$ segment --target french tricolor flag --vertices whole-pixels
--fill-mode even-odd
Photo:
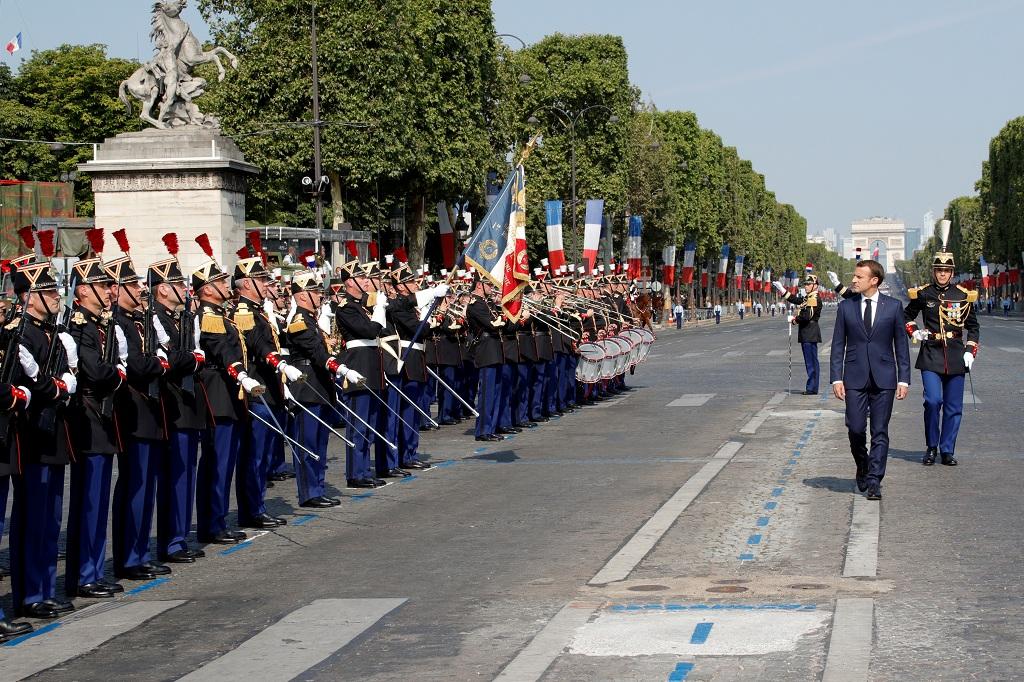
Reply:
[[[721,251],[721,255],[716,280],[716,287],[723,290],[726,286],[726,278],[730,248],[728,244],[724,244]]]
[[[771,289],[771,274],[772,272],[770,268],[762,270],[761,276],[762,290],[763,293],[770,293]]]
[[[556,270],[565,264],[562,231],[562,200],[549,200],[545,202],[546,216],[546,225],[548,249],[548,257],[550,268]]]
[[[737,291],[742,290],[742,277],[745,258],[745,255],[741,254],[736,256],[734,270],[734,280]]]
[[[631,215],[629,221],[629,225],[627,237],[626,248],[628,275],[630,279],[639,279],[642,273],[642,252],[641,248],[642,230],[642,217],[638,215]]]
[[[676,247],[674,244],[663,248],[663,274],[662,283],[666,286],[671,286],[675,281],[675,273]]]
[[[452,222],[452,214],[446,202],[442,201],[437,203],[437,212],[439,224],[440,242],[442,253],[442,258],[443,264],[446,269],[450,269],[454,268],[455,260],[455,241]]]
[[[687,241],[684,246],[682,278],[683,283],[692,285],[693,281],[696,245],[694,241]]]
[[[588,199],[586,203],[584,239],[583,244],[583,260],[587,272],[592,272],[595,266],[600,240],[604,201],[603,199]]]
[[[988,263],[982,254],[980,257],[980,264],[982,287],[987,289],[990,285],[990,268]]]
[[[22,33],[20,32],[6,44],[5,48],[8,53],[12,55],[17,52],[22,48]]]

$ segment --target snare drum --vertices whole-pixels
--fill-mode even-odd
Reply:
[[[601,367],[606,355],[604,350],[599,345],[592,343],[584,343],[579,345],[578,349],[580,354],[580,358],[576,370],[576,379],[582,383],[589,384],[595,383],[601,379]]]

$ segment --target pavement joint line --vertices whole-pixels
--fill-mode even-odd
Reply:
[[[596,605],[568,603],[551,619],[497,676],[494,682],[532,682],[540,679],[558,656],[565,650],[572,636],[578,628],[584,626],[598,609]]]
[[[876,501],[870,501],[859,495],[854,497],[849,536],[842,577],[876,577],[877,571],[880,525],[880,504]]]
[[[741,448],[744,443],[737,441],[729,441],[722,445],[713,457],[681,486],[673,496],[661,506],[587,584],[592,585],[602,585],[626,579],[633,570],[654,547],[680,516]]]
[[[870,598],[838,598],[836,603],[822,682],[859,682],[868,680],[873,636],[873,612],[874,600]]]

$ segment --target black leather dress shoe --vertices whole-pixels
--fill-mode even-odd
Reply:
[[[444,420],[437,423],[442,426],[447,426],[456,425],[458,422],[455,420]]]
[[[300,507],[305,508],[312,508],[317,509],[328,508],[334,506],[322,497],[315,497],[300,503]]]
[[[47,599],[40,602],[58,613],[69,613],[74,611],[75,607],[71,601],[65,601],[54,599]]]
[[[230,537],[234,538],[239,541],[243,541],[248,539],[248,535],[242,531],[238,531],[226,530],[224,533]]]
[[[958,462],[952,453],[941,453],[941,464],[947,466],[954,466],[958,465]]]
[[[860,492],[866,492],[868,487],[868,482],[864,476],[858,475],[856,478],[856,483],[857,487]]]
[[[870,485],[869,486],[865,497],[869,500],[875,500],[877,501],[882,499],[881,487],[880,484],[875,483]]]
[[[294,472],[282,472],[268,476],[268,479],[272,481],[284,481],[290,479],[295,478]]]
[[[275,521],[278,526],[283,526],[288,524],[287,518],[280,516],[270,516]]]
[[[801,393],[801,395],[818,395],[818,391],[808,391],[806,390]]]
[[[113,598],[115,593],[107,588],[102,584],[97,582],[78,586],[77,590],[74,591],[74,596],[85,598]]]
[[[157,562],[149,561],[142,564],[143,568],[156,575],[167,575],[172,572],[169,566]]]
[[[187,549],[183,551],[185,551],[194,558],[198,559],[200,558],[204,558],[206,555],[204,551],[200,549]]]
[[[161,561],[166,561],[170,563],[186,564],[195,562],[196,558],[187,550],[180,550],[169,555],[161,557]]]
[[[24,617],[40,619],[54,619],[60,616],[59,612],[42,602],[35,602],[35,603],[24,605],[18,609],[18,615]]]
[[[240,523],[241,526],[246,528],[263,529],[272,529],[277,528],[279,524],[277,522],[274,518],[266,514],[262,514],[252,519],[248,519]]]
[[[521,430],[524,429],[530,429],[537,428],[539,425],[535,422],[525,422],[527,423],[518,424],[514,425]]]
[[[332,506],[339,506],[342,501],[340,498],[325,496],[321,496],[320,500],[321,499],[327,501]]]
[[[406,471],[400,468],[396,467],[389,470],[386,473],[381,475],[381,478],[406,478],[412,475],[409,471]]]
[[[372,488],[377,487],[372,479],[347,479],[347,486],[351,488]]]
[[[504,436],[496,434],[488,434],[490,435],[478,436],[474,439],[477,441],[494,442],[505,440]]]
[[[127,567],[120,571],[115,571],[115,577],[119,579],[128,580],[134,580],[141,581],[152,580],[158,576],[141,565],[133,567]]]
[[[274,483],[273,481],[269,480],[268,480],[265,487],[268,489],[273,488],[275,484]]]
[[[406,469],[421,470],[426,470],[432,468],[432,465],[424,462],[418,461],[411,462],[402,464],[402,468]]]
[[[115,594],[122,593],[124,592],[124,587],[118,583],[102,580],[97,582],[107,590]]]
[[[937,448],[929,447],[926,452],[922,459],[922,464],[926,466],[930,466],[934,464],[938,455]]]
[[[14,622],[4,619],[0,619],[0,642],[26,634],[34,631],[34,629],[29,623],[23,622]]]
[[[546,416],[541,416],[541,417],[534,420],[535,421],[541,423],[550,422],[550,417]]]
[[[228,545],[233,545],[238,544],[240,540],[224,532],[223,532],[211,537],[198,537],[198,542],[205,544]]]

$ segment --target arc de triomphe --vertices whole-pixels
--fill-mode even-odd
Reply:
[[[880,257],[887,273],[895,272],[895,262],[906,259],[905,248],[905,224],[900,220],[882,217],[873,217],[855,221],[851,225],[852,245],[854,249],[861,247],[864,259],[871,258],[872,246],[879,240],[885,245],[885,249],[880,249]]]

